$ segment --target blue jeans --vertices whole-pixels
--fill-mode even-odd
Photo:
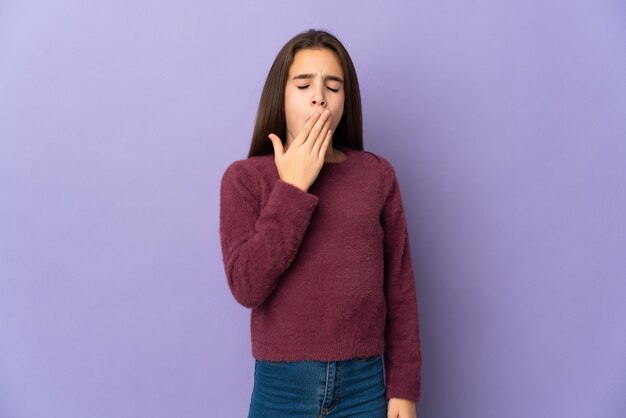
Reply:
[[[372,357],[351,359],[340,361],[302,361],[288,362],[255,360],[254,384],[248,418],[326,418],[358,417],[363,418],[386,418],[388,402],[385,396],[385,389],[382,355]]]

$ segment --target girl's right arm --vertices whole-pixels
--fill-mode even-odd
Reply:
[[[279,277],[293,261],[318,202],[318,197],[280,179],[276,181],[265,205],[261,208],[260,193],[254,173],[250,173],[243,161],[237,161],[227,168],[221,180],[220,201],[220,235],[225,271],[230,289],[236,300],[245,307],[253,308],[263,303],[277,285]]]
[[[220,226],[221,243],[226,274],[231,291],[238,302],[247,307],[253,308],[261,304],[272,292],[278,283],[279,276],[289,267],[296,254],[318,201],[318,197],[306,191],[316,178],[324,162],[324,156],[331,139],[330,124],[330,112],[326,111],[321,114],[317,113],[308,120],[287,151],[284,150],[280,138],[274,134],[269,135],[273,143],[275,162],[280,178],[276,181],[265,205],[261,208],[260,191],[255,180],[259,175],[246,171],[251,169],[242,161],[235,162],[228,167],[221,181]]]

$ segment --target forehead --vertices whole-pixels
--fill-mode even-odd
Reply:
[[[343,72],[341,64],[338,57],[334,52],[327,48],[320,49],[304,49],[300,50],[295,54],[293,62],[289,70],[289,76],[305,73],[315,74],[319,73],[324,74],[329,74],[343,77]]]

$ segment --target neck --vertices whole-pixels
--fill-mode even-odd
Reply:
[[[338,162],[343,161],[343,157],[337,149],[333,147],[331,142],[331,144],[326,151],[325,157],[324,160],[326,162]]]

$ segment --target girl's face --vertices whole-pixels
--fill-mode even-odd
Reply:
[[[321,49],[302,49],[295,54],[293,62],[289,70],[288,78],[285,89],[285,113],[287,129],[287,140],[290,144],[303,128],[307,119],[317,111],[321,113],[325,108],[329,110],[332,117],[330,128],[333,134],[341,119],[343,112],[345,95],[344,90],[344,76],[342,67],[336,54],[328,48]]]

